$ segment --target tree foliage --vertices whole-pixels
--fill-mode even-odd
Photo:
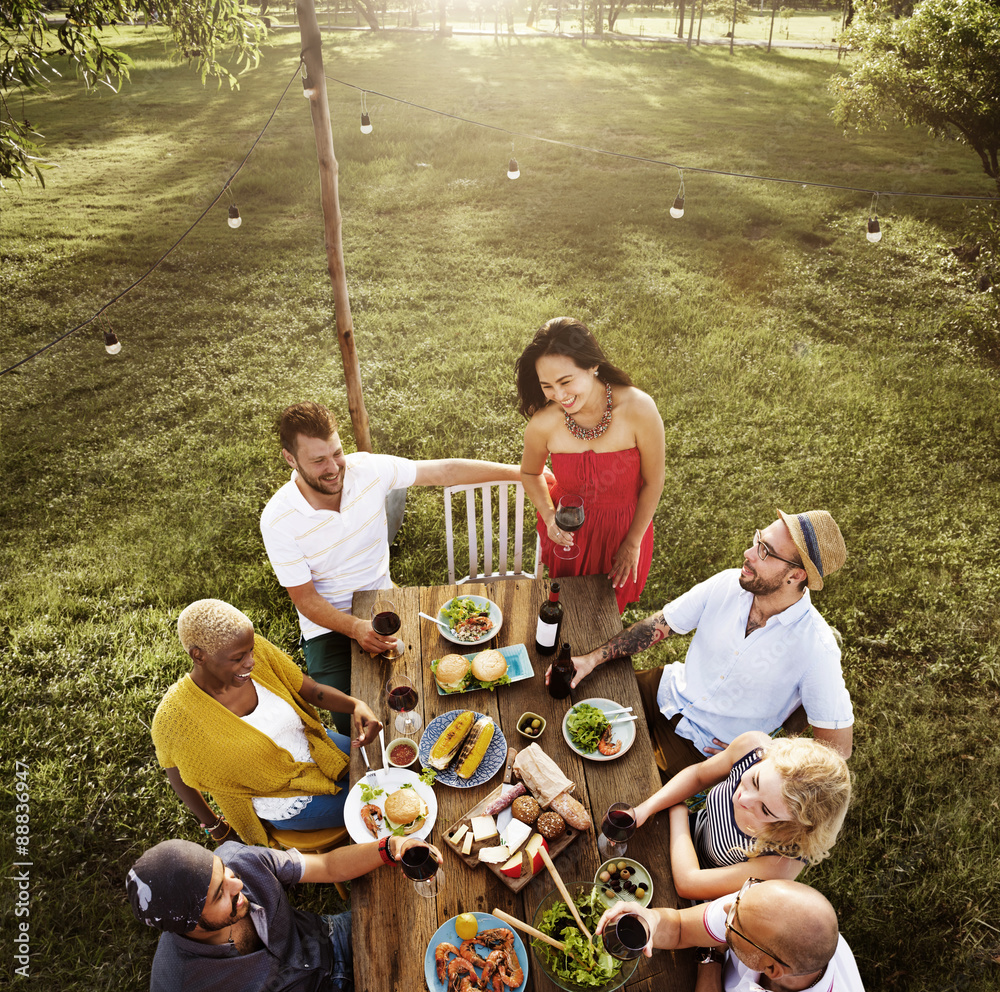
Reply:
[[[894,20],[880,0],[857,0],[854,21],[844,36],[847,43],[860,52],[851,75],[835,78],[832,84],[838,99],[834,114],[839,123],[861,130],[883,125],[892,118],[910,126],[924,126],[937,136],[958,138],[976,151],[988,176],[1000,187],[1000,0],[923,0],[914,7],[911,18]]]
[[[62,75],[58,67],[70,66],[87,88],[102,83],[116,90],[128,77],[133,64],[125,53],[109,45],[104,29],[140,16],[158,20],[169,28],[176,46],[176,57],[196,63],[203,82],[210,77],[238,86],[238,78],[228,64],[247,69],[256,65],[266,28],[260,18],[239,0],[77,0],[66,5],[64,15],[50,16],[43,0],[19,0],[13,3],[0,3],[0,187],[6,178],[20,182],[33,176],[44,182],[41,170],[52,166],[39,156],[38,136],[29,120],[14,113],[17,92],[42,88]]]

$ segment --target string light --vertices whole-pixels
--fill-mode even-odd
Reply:
[[[242,220],[238,207],[234,204],[231,204],[228,209],[228,224],[232,229],[236,229],[241,226]]]
[[[675,219],[681,219],[684,215],[685,189],[682,170],[678,170],[680,177],[680,183],[677,195],[672,205],[669,210],[670,216]]]
[[[514,143],[512,140],[511,147],[511,157],[508,163],[507,177],[511,180],[515,180],[519,178],[520,172],[516,158],[513,157],[514,147]]]
[[[360,130],[362,134],[369,134],[373,132],[373,127],[371,123],[366,101],[366,93],[362,90],[361,99],[361,117]]]
[[[301,72],[303,87],[303,94],[305,98],[312,99],[316,94],[316,88],[315,84],[309,76],[307,67],[303,59],[301,62]]]
[[[869,242],[873,243],[877,243],[881,240],[882,236],[880,225],[877,215],[877,203],[879,194],[876,191],[871,202],[867,224],[867,232],[866,237]]]
[[[108,330],[104,330],[103,334],[105,350],[110,355],[116,355],[121,352],[122,346],[114,331]]]

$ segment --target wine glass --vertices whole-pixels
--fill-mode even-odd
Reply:
[[[556,526],[561,530],[570,533],[577,531],[582,527],[585,519],[584,501],[582,496],[575,494],[563,494],[558,501],[555,517]],[[554,553],[557,558],[567,561],[573,560],[580,556],[581,552],[578,544],[574,543],[571,547],[556,545]]]
[[[602,823],[601,833],[598,839],[598,845],[600,853],[605,860],[624,855],[627,849],[627,842],[634,833],[637,827],[634,808],[627,803],[617,802],[609,806]]]
[[[414,888],[419,895],[426,898],[432,898],[442,889],[444,882],[444,873],[434,856],[433,849],[429,846],[419,846],[415,845],[406,849],[402,855],[400,861],[403,872],[414,881]]]
[[[394,725],[397,731],[405,737],[411,737],[422,725],[422,718],[419,713],[412,712],[418,701],[418,694],[411,680],[402,674],[389,679],[386,685],[388,704],[391,709],[397,711],[397,715]]]
[[[649,930],[644,919],[634,913],[625,913],[606,926],[602,934],[605,949],[613,956],[622,961],[633,960],[641,955],[649,939]]]
[[[372,626],[376,633],[384,637],[392,637],[400,628],[401,622],[394,603],[386,598],[375,601],[371,609],[371,618]],[[395,661],[402,655],[401,642],[397,640],[394,647],[382,652],[380,657],[387,661]]]

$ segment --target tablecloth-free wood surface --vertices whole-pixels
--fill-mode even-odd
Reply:
[[[549,723],[538,743],[576,784],[575,794],[591,815],[595,830],[580,837],[554,861],[564,881],[591,880],[601,863],[596,841],[606,807],[617,800],[638,803],[661,785],[644,723],[638,688],[628,659],[601,666],[563,701],[550,698],[544,684],[544,672],[554,657],[536,654],[534,637],[538,610],[547,593],[546,581],[520,579],[481,584],[394,589],[389,593],[361,592],[354,595],[353,613],[367,619],[375,598],[391,597],[402,620],[399,636],[408,645],[404,657],[392,664],[362,653],[355,642],[352,664],[352,694],[366,701],[385,724],[387,743],[397,736],[386,700],[386,682],[392,675],[405,674],[418,686],[422,730],[440,713],[465,707],[492,716],[512,749],[530,745],[516,730],[517,717],[528,710],[541,714]],[[351,883],[355,983],[359,992],[418,992],[426,987],[423,964],[426,947],[438,926],[461,912],[491,912],[494,906],[530,923],[538,904],[555,885],[544,870],[519,893],[513,893],[484,866],[471,871],[441,840],[444,830],[498,785],[503,771],[480,787],[460,789],[437,785],[438,816],[430,839],[444,852],[445,886],[435,899],[420,898],[402,872],[385,867]],[[443,638],[436,625],[417,616],[419,610],[432,616],[454,595],[482,595],[496,602],[504,614],[502,627],[489,646],[526,645],[536,676],[493,691],[481,690],[459,695],[439,696],[430,668],[431,661],[449,652],[470,653]],[[571,751],[561,735],[564,713],[578,700],[602,696],[633,707],[638,716],[636,741],[627,754],[611,762],[587,761]],[[579,654],[602,643],[622,629],[613,591],[606,576],[561,578],[561,600],[565,613],[561,636]],[[667,816],[664,811],[639,830],[628,845],[628,856],[648,867],[655,886],[653,905],[675,907],[678,903],[670,875]],[[627,988],[639,992],[691,992],[695,979],[694,952],[657,952],[650,961],[643,958]],[[556,989],[530,957],[528,990],[543,992]],[[349,775],[352,785],[365,774],[363,760],[354,754]],[[367,748],[372,767],[382,766],[377,742]],[[521,934],[527,948],[531,939]]]

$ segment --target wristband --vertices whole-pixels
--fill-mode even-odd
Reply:
[[[720,964],[724,963],[724,954],[719,948],[704,948],[704,956],[699,961],[699,965],[704,965],[716,963]]]
[[[396,863],[396,860],[393,856],[389,845],[390,837],[384,837],[379,841],[378,850],[383,863],[387,865]]]

